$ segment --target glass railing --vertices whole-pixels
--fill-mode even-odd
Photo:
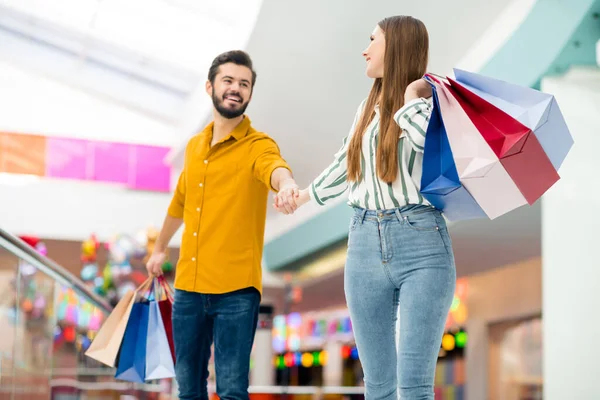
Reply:
[[[111,306],[71,273],[43,255],[18,238],[0,229],[0,400],[84,400],[132,399],[141,400],[157,400],[176,399],[176,389],[171,379],[141,384],[119,381],[114,378],[115,371],[85,356],[85,352],[102,324],[111,311]],[[268,386],[251,386],[249,390],[251,400],[363,400],[364,387]],[[218,399],[214,394],[216,388],[210,385],[211,398]]]
[[[83,355],[111,310],[111,306],[71,273],[38,252],[20,239],[0,229],[0,399],[15,400],[60,399],[112,399],[125,395],[130,395],[137,399],[158,399],[161,393],[170,393],[170,383],[135,384],[114,380],[114,370]]]

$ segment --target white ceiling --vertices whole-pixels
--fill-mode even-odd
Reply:
[[[244,48],[260,8],[261,0],[198,1],[190,0],[58,0],[50,2],[43,0],[0,0],[0,60],[37,74],[50,77],[66,84],[173,125],[174,132],[178,123],[185,115],[188,101],[205,77],[210,63],[216,54],[231,48]],[[196,112],[209,112],[205,106]]]
[[[210,46],[210,42],[230,42],[254,24],[254,19],[260,7],[261,0],[198,1],[192,0],[1,0],[0,4],[38,19],[48,21],[84,35],[88,39],[97,39],[116,45],[131,52],[192,71],[202,70],[214,56],[210,51],[203,51],[203,47]]]

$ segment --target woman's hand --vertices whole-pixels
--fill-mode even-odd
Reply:
[[[278,211],[286,215],[291,214],[298,208],[303,205],[310,201],[310,196],[307,188],[299,191],[297,195],[290,197],[285,194],[281,192],[274,196],[274,202],[273,207]],[[293,203],[293,205],[287,202],[291,200]]]
[[[406,89],[405,94],[404,102],[405,104],[415,99],[420,98],[428,98],[432,96],[432,89],[430,84],[425,80],[421,78],[415,81],[408,85]]]

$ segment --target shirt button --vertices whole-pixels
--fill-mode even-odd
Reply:
[[[193,236],[197,236],[197,232],[195,232],[194,231]]]
[[[197,209],[198,213],[200,211],[200,207],[198,207]]]
[[[203,187],[203,183],[201,183],[200,182],[199,187]]]
[[[193,256],[191,260],[193,261],[196,261],[196,258],[194,257]]]
[[[204,163],[207,164],[208,164],[208,160],[204,160]]]

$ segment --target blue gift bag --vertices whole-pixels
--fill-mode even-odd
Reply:
[[[436,89],[432,84],[433,94],[433,108],[426,134],[423,159],[423,163],[420,192],[433,206],[442,211],[446,218],[451,221],[481,218],[487,218],[487,216],[471,195],[461,183],[458,174],[451,148],[441,114]]]
[[[134,303],[131,312],[126,328],[121,347],[117,364],[117,370],[115,378],[127,381],[143,383],[145,381],[146,351],[147,336],[149,320],[149,313],[150,303],[145,300],[141,302]]]

